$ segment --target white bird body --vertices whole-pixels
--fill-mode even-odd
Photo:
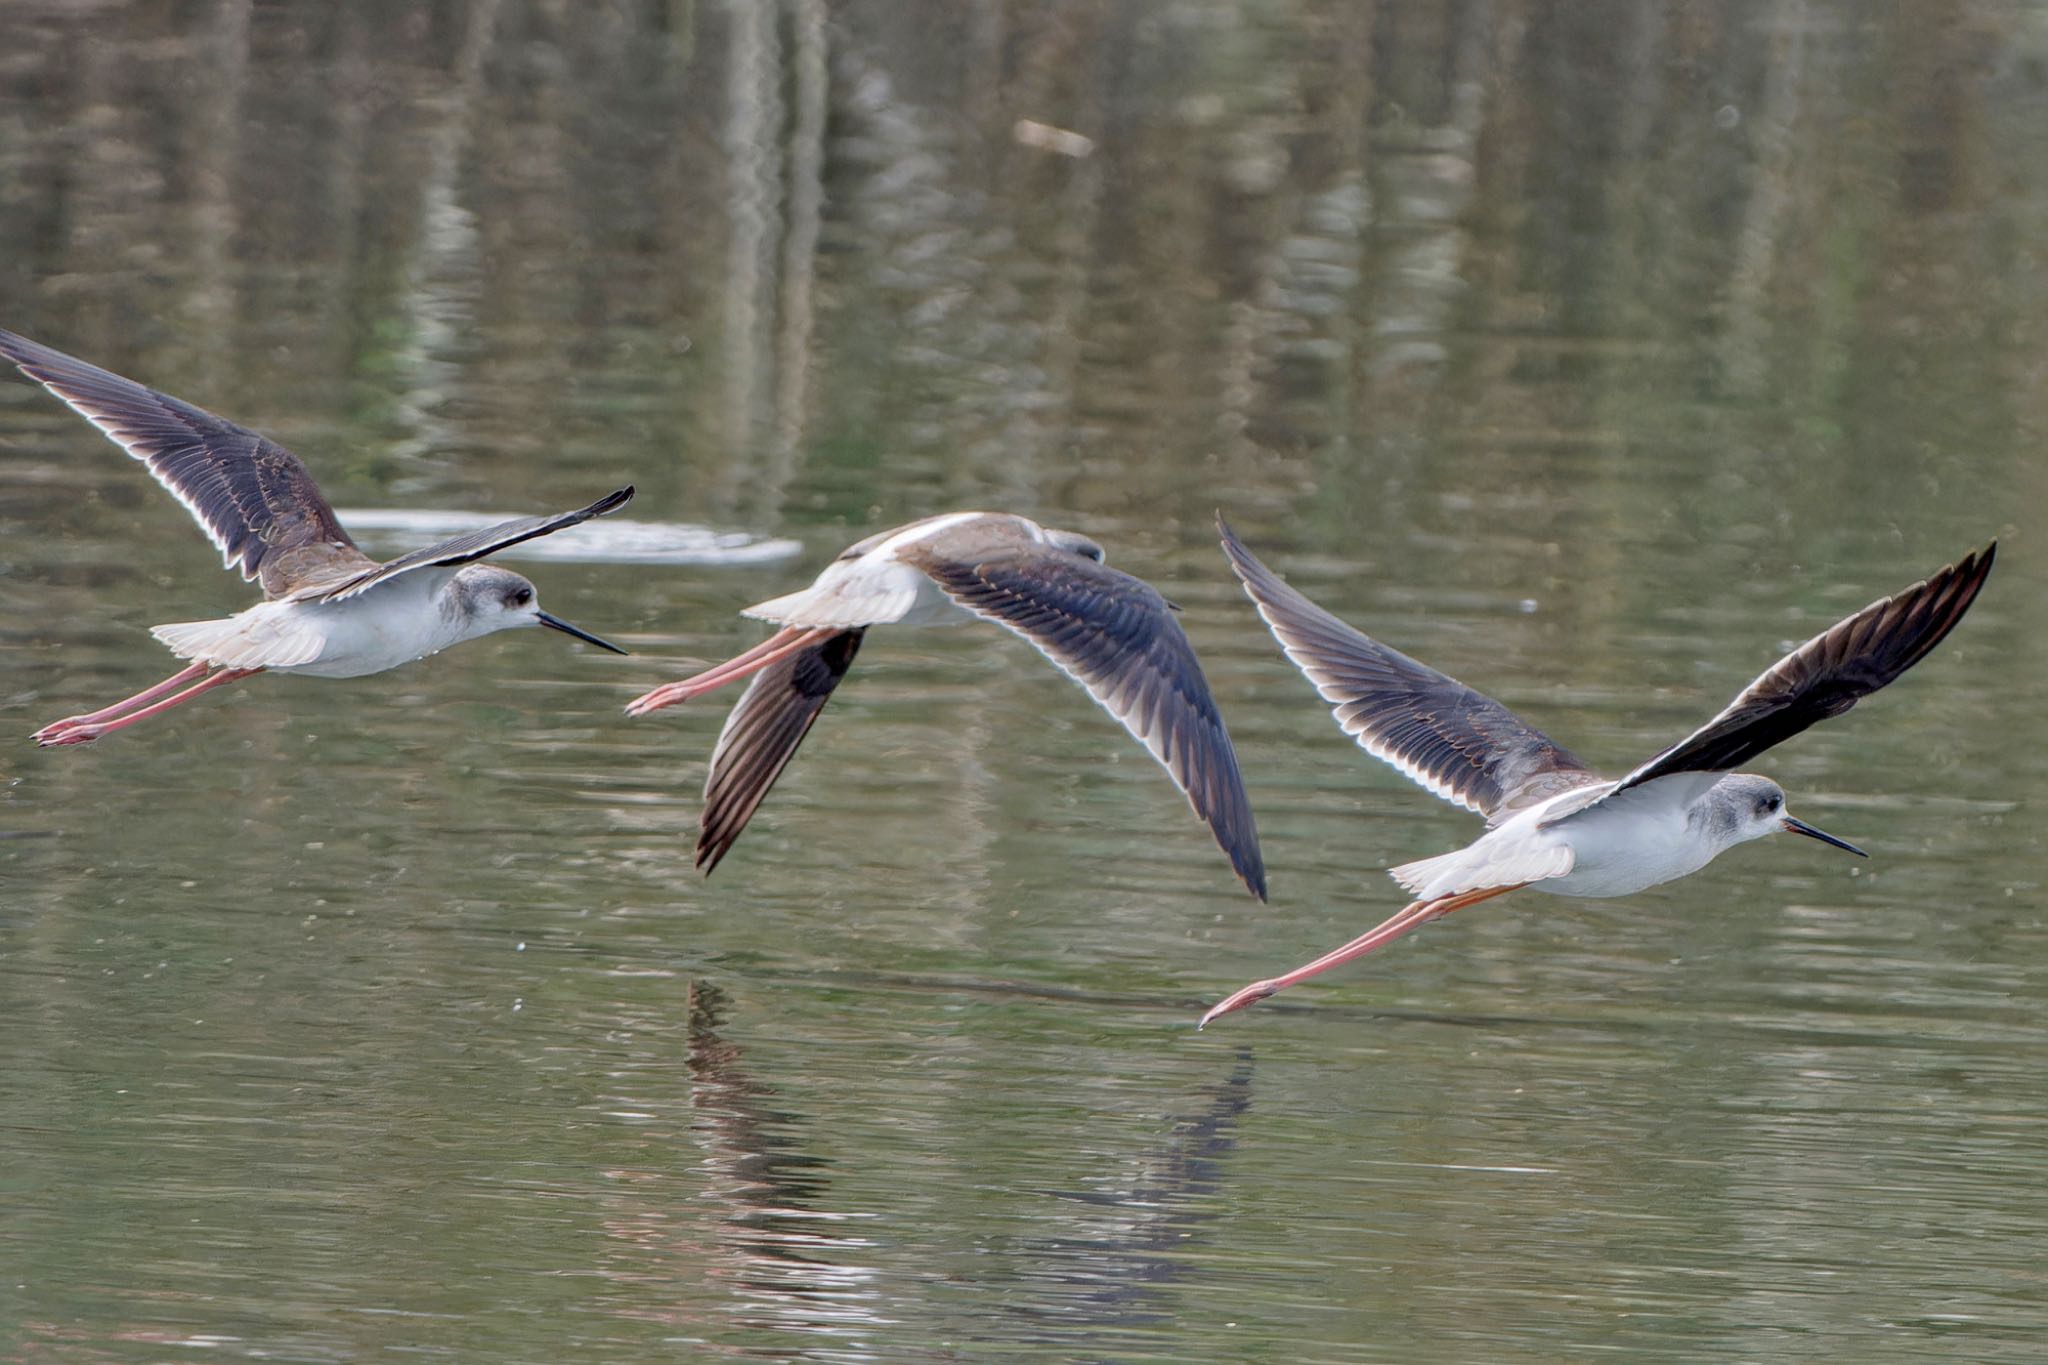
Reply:
[[[1543,806],[1494,833],[1526,828],[1533,840],[1554,840],[1568,850],[1571,860],[1566,871],[1546,878],[1528,878],[1534,888],[1555,894],[1601,898],[1627,895],[1699,870],[1739,839],[1720,837],[1729,826],[1710,820],[1711,796],[1688,803],[1654,784],[1560,817],[1555,825],[1541,825]],[[1776,822],[1749,837],[1760,837],[1776,828]],[[1545,804],[1568,804],[1572,793]]]
[[[1837,623],[1780,659],[1707,723],[1616,781],[1604,778],[1496,701],[1360,633],[1309,600],[1264,566],[1219,522],[1225,554],[1284,651],[1332,706],[1339,725],[1366,750],[1437,796],[1487,818],[1490,829],[1464,848],[1389,869],[1414,900],[1379,925],[1301,968],[1243,987],[1205,1014],[1203,1024],[1379,947],[1449,912],[1525,887],[1560,895],[1599,898],[1623,896],[1697,872],[1728,847],[1782,831],[1805,835],[1863,856],[1860,850],[1787,814],[1783,790],[1768,778],[1729,770],[1889,683],[1939,644],[1973,603],[1992,566],[1995,544]]]
[[[1494,886],[1525,883],[1533,890],[1574,897],[1605,898],[1628,895],[1696,872],[1730,846],[1777,831],[1780,818],[1741,823],[1732,817],[1750,784],[1768,780],[1738,775],[1703,783],[1699,774],[1679,774],[1616,794],[1611,782],[1560,793],[1518,813],[1462,849],[1390,869],[1391,874],[1414,898],[1433,899]]]
[[[456,644],[504,629],[540,625],[535,613],[506,610],[479,589],[501,584],[516,594],[521,579],[504,571],[473,568],[419,570],[378,583],[359,595],[341,600],[284,599],[261,602],[230,618],[156,626],[151,633],[178,657],[210,665],[339,679],[375,674],[435,654]]]

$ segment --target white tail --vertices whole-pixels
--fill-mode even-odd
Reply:
[[[1388,869],[1389,875],[1412,896],[1421,897],[1423,888],[1440,874],[1451,870],[1451,865],[1464,854],[1465,850],[1459,849],[1449,853],[1403,864]]]
[[[195,622],[163,624],[152,628],[152,635],[179,658],[234,668],[282,668],[309,663],[320,655],[323,637],[289,614],[264,611],[267,603],[230,618]]]
[[[1573,869],[1574,855],[1570,847],[1561,843],[1549,849],[1513,851],[1491,846],[1485,838],[1463,849],[1389,868],[1389,875],[1417,900],[1432,900],[1496,886],[1519,885],[1565,876]]]
[[[830,566],[810,587],[745,608],[742,615],[786,626],[852,628],[901,621],[913,614],[925,594],[945,602],[921,571],[896,563],[877,567],[865,561],[843,561]]]

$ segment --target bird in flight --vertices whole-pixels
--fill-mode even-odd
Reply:
[[[80,745],[157,715],[223,685],[265,670],[344,679],[380,672],[501,629],[545,626],[615,653],[627,652],[540,609],[533,584],[516,573],[474,562],[500,550],[616,510],[634,495],[627,485],[576,511],[503,522],[379,563],[357,548],[301,461],[283,446],[225,419],[2,329],[0,355],[84,417],[148,470],[191,514],[231,568],[261,585],[266,600],[230,618],[156,626],[151,634],[190,665],[155,686],[99,710],[54,721],[31,736],[40,746]]]
[[[1303,596],[1253,556],[1219,517],[1223,551],[1283,650],[1333,708],[1335,719],[1364,749],[1435,795],[1486,818],[1488,831],[1467,847],[1390,869],[1412,901],[1366,934],[1292,971],[1243,987],[1205,1013],[1201,1026],[1375,949],[1444,914],[1524,887],[1583,898],[1623,896],[1697,871],[1729,847],[1781,831],[1800,834],[1865,857],[1861,850],[1790,815],[1781,786],[1766,777],[1730,771],[1893,681],[1941,642],[1971,606],[1992,567],[1996,542],[1891,597],[1879,599],[1796,648],[1756,679],[1710,721],[1616,781],[1601,776],[1498,702],[1353,629]]]
[[[763,643],[706,671],[654,689],[627,705],[627,714],[640,717],[751,675],[753,680],[727,718],[712,756],[695,862],[707,875],[728,851],[799,746],[849,667],[868,628],[885,624],[933,624],[975,616],[1018,633],[1090,693],[1165,767],[1251,891],[1264,900],[1267,888],[1257,834],[1229,736],[1192,647],[1164,597],[1142,580],[1105,565],[1102,547],[1080,534],[1041,526],[1021,516],[969,511],[934,516],[868,537],[841,553],[808,588],[746,608],[745,614],[783,627]]]

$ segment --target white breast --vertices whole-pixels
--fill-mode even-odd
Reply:
[[[305,629],[317,632],[322,642],[318,655],[309,661],[277,670],[322,677],[345,678],[377,673],[438,652],[470,636],[466,621],[445,610],[439,595],[454,571],[418,570],[387,580],[359,596],[332,603],[296,603],[292,609],[302,615]]]
[[[1696,872],[1721,851],[1721,845],[1687,817],[1693,803],[1678,798],[1690,793],[1685,787],[1660,789],[1655,782],[1617,795],[1559,822],[1552,830],[1567,840],[1575,852],[1572,872],[1534,888],[1559,894],[1588,897],[1624,896]]]

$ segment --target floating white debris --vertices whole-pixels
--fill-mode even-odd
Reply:
[[[678,523],[649,523],[611,517],[593,520],[544,538],[527,541],[498,552],[491,558],[546,560],[594,563],[746,565],[774,562],[794,557],[803,549],[799,542]],[[421,547],[457,534],[512,519],[519,514],[378,509],[338,509],[338,518],[371,554],[393,554]]]
[[[1013,124],[1012,137],[1018,144],[1078,159],[1088,157],[1096,147],[1094,141],[1085,135],[1028,118],[1020,118]]]

